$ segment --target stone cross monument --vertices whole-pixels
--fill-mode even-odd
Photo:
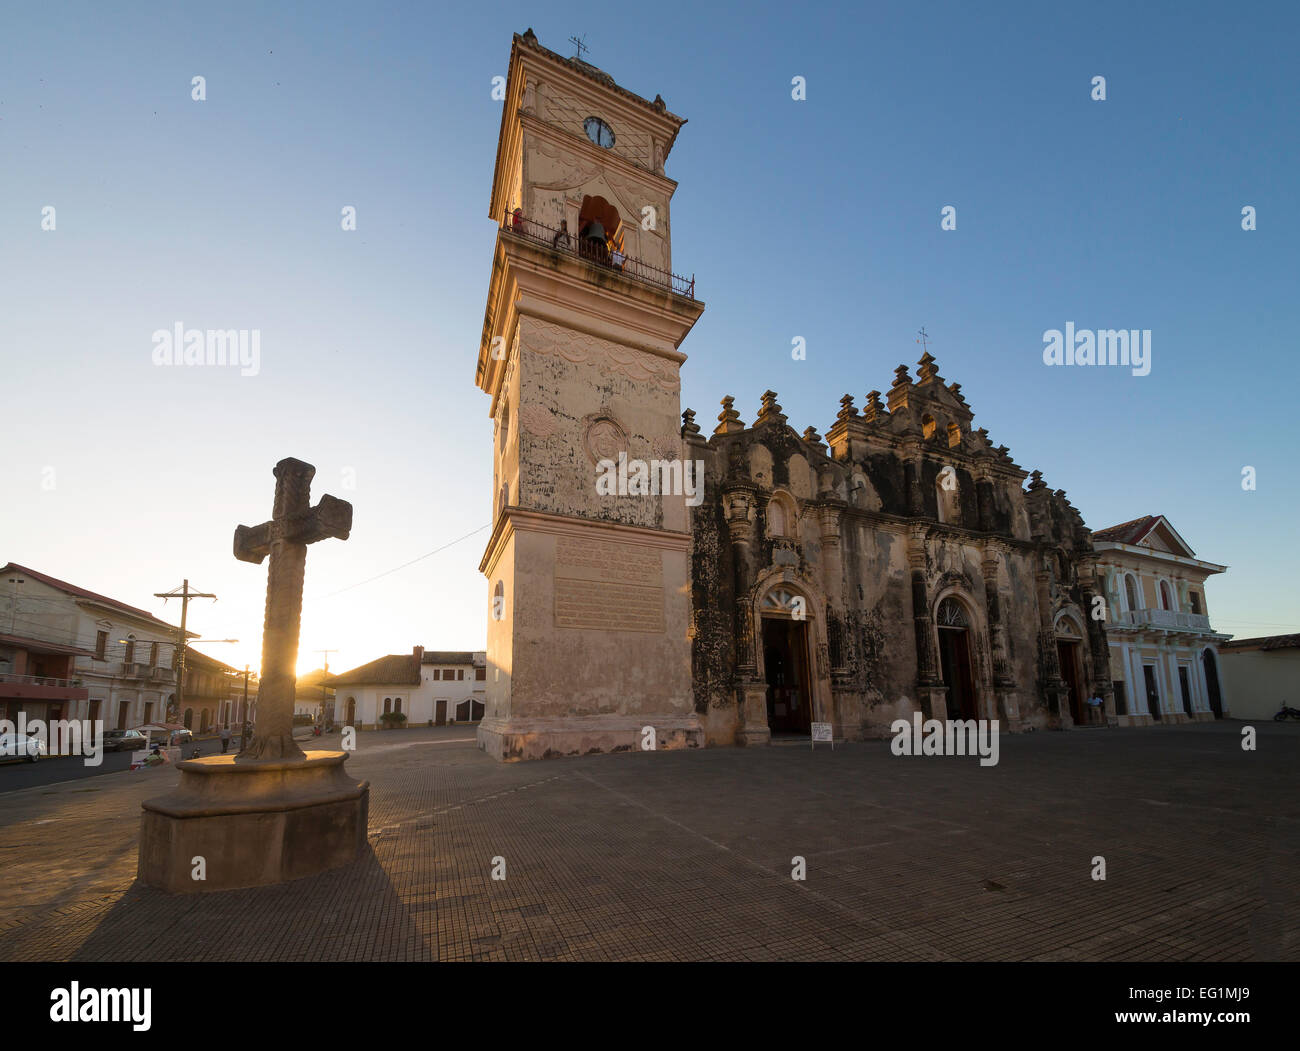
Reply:
[[[272,519],[255,527],[238,526],[233,540],[236,558],[258,564],[270,555],[262,663],[255,738],[239,755],[214,755],[177,763],[180,779],[170,794],[143,801],[137,876],[142,883],[178,894],[261,886],[309,876],[353,862],[366,848],[369,785],[349,778],[344,768],[348,752],[317,750],[304,753],[291,738],[306,546],[327,537],[348,538],[352,522],[352,505],[327,495],[313,508],[308,495],[315,467],[288,457],[275,465],[276,487]]]
[[[270,555],[261,670],[254,737],[237,758],[241,760],[302,758],[304,754],[292,738],[302,597],[307,545],[326,538],[348,539],[352,522],[352,504],[327,495],[314,507],[310,506],[310,484],[315,472],[314,466],[293,458],[282,459],[274,469],[276,480],[272,519],[255,527],[237,526],[234,537],[234,554],[237,559],[258,564]]]

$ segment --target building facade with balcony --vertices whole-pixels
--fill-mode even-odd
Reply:
[[[1231,637],[1214,631],[1209,620],[1205,583],[1210,576],[1226,571],[1226,566],[1200,560],[1164,516],[1149,515],[1092,533],[1104,584],[1108,617],[1106,627],[1117,717],[1122,726],[1211,720],[1229,715],[1229,703],[1220,669],[1219,645]]]
[[[0,569],[0,629],[7,629],[9,642],[0,643],[0,702],[15,722],[18,710],[26,711],[28,718],[102,720],[106,729],[128,728],[165,719],[168,702],[174,700],[176,679],[173,662],[180,630],[137,608],[12,562]]]
[[[178,719],[183,725],[197,733],[206,733],[224,724],[238,727],[242,721],[243,709],[243,672],[192,648],[187,648],[184,692]],[[252,710],[256,691],[256,676],[251,676],[249,709]]]

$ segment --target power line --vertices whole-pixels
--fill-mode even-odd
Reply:
[[[487,523],[482,526],[454,540],[403,564],[372,577],[354,584],[324,595],[312,597],[311,601],[318,601],[328,598],[333,597],[397,572],[452,547],[490,527],[492,523]]]

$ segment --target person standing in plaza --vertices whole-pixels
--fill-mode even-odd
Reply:
[[[231,732],[228,724],[222,727],[220,731],[220,737],[222,745],[222,753],[226,755],[229,745],[231,736]]]

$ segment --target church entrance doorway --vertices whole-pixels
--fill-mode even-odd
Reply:
[[[1102,722],[1104,718],[1100,710],[1088,707],[1083,670],[1082,631],[1071,616],[1063,616],[1057,621],[1056,638],[1060,674],[1069,691],[1068,704],[1070,713],[1075,725],[1088,725]]]
[[[781,618],[763,617],[762,622],[762,635],[767,693],[768,726],[772,734],[798,734],[807,735],[811,733],[812,712],[807,639],[809,634],[807,622]]]
[[[963,606],[955,599],[947,598],[939,606],[937,617],[940,668],[943,682],[947,689],[948,719],[953,720],[978,719],[969,631],[969,619]]]
[[[1057,642],[1059,663],[1062,676],[1069,690],[1069,707],[1071,715],[1076,725],[1086,725],[1092,721],[1092,716],[1087,707],[1082,682],[1080,652],[1080,642],[1058,638]]]

